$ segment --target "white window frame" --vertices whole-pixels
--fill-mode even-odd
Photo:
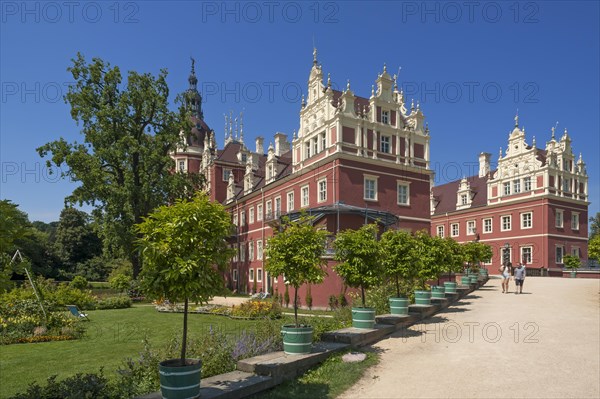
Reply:
[[[310,204],[310,186],[308,185],[303,185],[300,190],[301,196],[301,208],[308,207]]]
[[[390,154],[391,152],[391,146],[392,140],[391,136],[382,134],[380,134],[380,138],[379,143],[380,141],[379,151],[382,153]]]
[[[437,236],[441,238],[444,238],[444,225],[438,225],[437,228]]]
[[[246,213],[244,209],[242,209],[240,213],[240,224],[241,226],[245,226],[246,224]]]
[[[327,138],[327,136],[325,132],[324,132],[320,134],[320,139],[321,151],[325,151],[327,147],[326,136]]]
[[[238,270],[236,269],[234,269],[232,273],[232,277],[233,281],[237,282],[238,278]]]
[[[281,196],[279,196],[275,198],[274,203],[274,217],[278,218],[281,214]]]
[[[253,261],[255,252],[254,249],[254,240],[253,242],[252,240],[248,242],[248,259],[249,261]]]
[[[402,181],[397,181],[397,204],[401,206],[409,206],[410,204],[410,182]],[[405,195],[406,197],[406,202],[401,202],[401,187],[406,189]]]
[[[322,179],[317,182],[318,194],[317,202],[321,203],[326,201],[327,199],[327,183],[326,179]]]
[[[249,210],[249,222],[250,224],[254,223],[254,207],[250,207]]]
[[[564,228],[564,210],[560,209],[556,209],[555,212],[555,227],[558,228]]]
[[[524,192],[527,192],[532,190],[532,181],[531,177],[525,177],[524,180]]]
[[[521,229],[531,229],[533,226],[533,213],[534,212],[531,211],[527,212],[523,212],[520,214],[521,224]],[[525,216],[529,216],[528,224]]]
[[[460,194],[460,201],[461,205],[468,205],[469,203],[468,199],[468,195],[466,194]]]
[[[484,234],[488,234],[493,232],[493,218],[484,218],[482,221],[482,225],[483,229],[482,229]],[[486,229],[486,221],[489,221],[489,230]]]
[[[228,182],[229,180],[229,176],[232,172],[232,169],[228,168],[223,168],[222,171],[222,181],[224,182]]]
[[[556,245],[555,248],[555,260],[556,264],[563,264],[564,260],[565,252],[565,247],[562,245]],[[558,252],[560,248],[560,261],[559,259]]]
[[[185,172],[187,169],[187,164],[185,159],[179,159],[178,162],[178,170],[181,172]]]
[[[451,226],[451,237],[456,237],[460,235],[460,224],[458,223],[452,223]],[[455,229],[456,226],[456,231]]]
[[[246,255],[246,245],[245,243],[241,243],[240,245],[239,252],[239,257],[241,262],[245,262],[246,258],[245,253]]]
[[[378,176],[368,175],[364,175],[363,186],[363,199],[366,201],[378,201]],[[373,190],[374,198],[367,197],[367,182],[373,182]]]
[[[521,183],[520,179],[517,179],[513,180],[513,193],[516,194],[520,193],[521,191]]]
[[[257,257],[257,260],[263,260],[263,241],[261,240],[257,240],[257,249],[256,253]]]
[[[476,225],[476,221],[474,220],[468,220],[466,226],[466,234],[470,236],[475,235]]]
[[[518,261],[522,262],[524,257],[525,257],[525,250],[529,250],[528,258],[526,262],[524,263],[529,264],[533,263],[532,262],[533,256],[533,247],[529,245],[525,246],[521,246],[520,249],[520,260]]]
[[[232,223],[236,226],[238,226],[238,216],[237,211],[235,214],[234,212],[232,219]]]
[[[287,193],[287,201],[286,206],[287,212],[290,212],[294,210],[294,191],[291,191]]]
[[[272,218],[273,216],[273,209],[272,202],[271,200],[267,200],[265,206],[266,218],[267,220]]]
[[[576,257],[579,258],[580,258],[580,248],[578,247],[572,247],[571,250],[571,255]]]
[[[381,110],[381,123],[386,124],[390,124],[390,114],[389,110]]]
[[[318,150],[318,139],[319,138],[315,137],[311,140],[312,144],[312,152],[315,156],[319,151]]]
[[[579,213],[577,212],[572,212],[571,217],[571,230],[578,231],[579,231],[580,227],[580,222]]]
[[[261,268],[257,268],[257,282],[262,282],[263,280],[263,269]]]
[[[257,207],[257,221],[262,221],[263,219],[263,206],[262,204],[258,204]]]
[[[249,271],[249,281],[252,282],[254,281],[254,268],[250,268]]]
[[[502,191],[504,196],[507,196],[511,194],[511,182],[504,182],[503,185],[503,191]]]
[[[511,231],[512,229],[512,215],[503,215],[500,217],[501,223],[501,231]],[[505,221],[504,223],[505,218],[508,218],[508,223],[509,227],[507,229],[505,226]]]
[[[307,159],[311,157],[311,143],[310,141],[306,141],[305,144],[305,159]]]

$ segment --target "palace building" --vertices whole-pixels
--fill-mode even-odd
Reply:
[[[188,139],[188,146],[172,154],[180,170],[204,173],[211,199],[223,203],[231,213],[236,230],[230,239],[237,252],[227,277],[230,288],[243,292],[266,291],[272,288],[280,293],[285,291],[284,281],[276,276],[269,276],[264,269],[264,250],[269,239],[280,226],[282,217],[297,218],[302,211],[313,216],[315,224],[329,231],[332,239],[338,231],[376,221],[382,228],[395,228],[413,231],[430,228],[430,191],[433,174],[429,158],[430,138],[424,115],[419,106],[407,108],[403,93],[385,68],[378,75],[369,97],[360,97],[352,91],[349,80],[344,91],[333,90],[329,74],[326,81],[315,50],[308,80],[307,97],[302,100],[299,118],[299,128],[291,136],[277,132],[267,146],[263,137],[258,137],[252,147],[244,141],[243,119],[230,117],[225,120],[225,143],[222,149],[217,148],[214,132],[204,122],[201,107],[201,97],[196,88],[197,80],[192,69],[188,97],[193,99],[195,128]],[[339,295],[344,289],[342,282],[332,269],[332,253],[329,249],[328,276],[323,284],[311,288],[314,306],[326,306],[330,295]],[[303,289],[299,294],[303,304],[305,295]]]
[[[538,148],[534,137],[529,145],[526,141],[525,130],[519,127],[517,115],[514,128],[509,134],[506,150],[500,149],[496,170],[490,170],[490,153],[480,153],[479,158],[479,171],[477,175],[434,187],[431,194],[431,235],[449,236],[460,242],[479,240],[492,246],[494,254],[487,267],[495,274],[506,250],[513,265],[524,260],[533,275],[543,270],[562,274],[562,259],[565,254],[572,254],[583,259],[587,258],[588,218],[588,177],[581,153],[577,159],[572,150],[571,139],[566,129],[561,138],[556,140],[554,127],[551,136],[544,149]]]

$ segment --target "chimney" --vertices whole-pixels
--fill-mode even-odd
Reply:
[[[279,132],[278,131],[275,135],[275,154],[276,156],[280,156],[284,153],[289,151],[290,150],[290,146],[288,141],[287,140],[287,135],[283,133]]]
[[[256,153],[260,154],[258,155],[263,155],[264,153],[264,145],[263,147],[264,142],[264,138],[259,136],[259,137],[256,138]]]
[[[490,162],[491,154],[489,153],[482,152],[479,156],[479,177],[483,177],[487,176],[490,172]]]

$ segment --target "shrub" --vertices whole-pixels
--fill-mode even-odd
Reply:
[[[390,313],[389,300],[390,297],[395,297],[396,293],[397,294],[395,285],[384,282],[383,284],[375,286],[370,289],[366,292],[366,300],[369,307],[375,308],[376,314],[385,314]]]
[[[117,397],[115,392],[104,375],[102,369],[97,373],[91,373],[85,374],[79,373],[74,376],[66,378],[60,381],[56,381],[56,375],[49,377],[45,386],[41,386],[37,384],[31,384],[25,393],[18,394],[12,397],[12,399],[28,399],[53,398],[76,399],[84,398],[107,399],[111,399]]]
[[[331,310],[333,310],[337,308],[338,306],[338,298],[337,296],[332,294],[329,297],[328,303]]]
[[[231,315],[235,317],[254,318],[268,318],[273,319],[281,316],[281,308],[276,302],[269,300],[250,300],[232,308]]]
[[[96,309],[100,310],[109,309],[118,309],[127,308],[131,307],[132,302],[130,298],[121,296],[122,297],[111,297],[102,299],[98,299],[96,305]]]
[[[83,290],[87,288],[88,286],[88,282],[84,277],[80,276],[75,276],[71,282],[69,283],[69,287],[76,289]]]
[[[343,292],[339,294],[339,298],[338,300],[339,306],[344,307],[345,307],[349,304],[348,303],[347,299],[344,293]]]
[[[128,290],[130,288],[130,284],[132,279],[132,277],[126,274],[118,274],[114,275],[109,278],[110,287],[120,292],[124,292]]]

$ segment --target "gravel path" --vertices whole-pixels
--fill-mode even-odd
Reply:
[[[381,361],[340,398],[600,398],[600,280],[530,277],[525,280],[524,295],[502,294],[500,280],[493,278],[482,288],[472,293],[453,306],[427,320],[376,344],[371,348],[381,353]]]

